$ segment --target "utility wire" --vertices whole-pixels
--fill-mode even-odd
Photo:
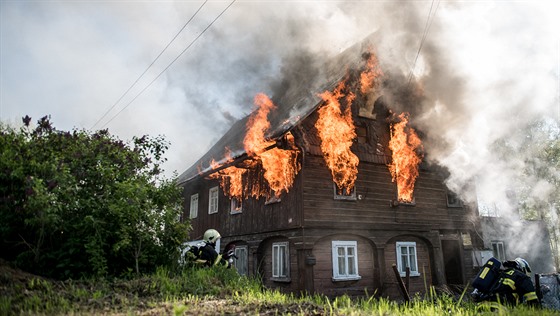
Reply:
[[[430,28],[438,8],[439,8],[440,0],[438,0],[437,4],[435,9],[433,10],[434,3],[435,0],[432,0],[432,3],[429,11],[424,30],[422,39],[421,40],[420,45],[418,50],[412,67],[410,73],[408,77],[408,84],[410,84],[411,80],[414,75],[414,72],[417,61],[421,50],[426,39]]]
[[[102,128],[106,126],[122,112],[131,104],[149,87],[169,68],[197,41],[224,13],[237,1],[233,0],[207,27],[196,37],[191,42],[168,66],[164,69],[144,88],[128,103],[107,122],[102,126]]]
[[[132,84],[120,97],[98,120],[94,123],[90,129],[91,130],[104,118],[108,115],[113,108],[122,100],[146,73],[162,55],[175,40],[186,27],[194,18],[209,0],[205,0],[201,5],[185,24],[182,27],[170,41],[157,56],[151,63],[141,74]]]

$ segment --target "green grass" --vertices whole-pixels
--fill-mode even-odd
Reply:
[[[273,315],[449,315],[556,315],[558,311],[536,310],[523,306],[515,308],[503,308],[495,310],[472,303],[464,292],[458,297],[445,294],[436,294],[434,289],[430,288],[427,295],[414,297],[413,301],[404,303],[377,297],[373,295],[360,298],[352,298],[345,296],[330,299],[321,295],[300,296],[263,288],[258,280],[239,276],[234,270],[219,268],[208,269],[188,268],[175,273],[162,268],[152,275],[123,280],[86,280],[58,282],[35,277],[22,281],[18,279],[1,287],[0,304],[0,315],[88,315],[105,314],[134,315],[138,314],[197,315],[203,313],[207,315],[237,314],[254,315],[262,314]]]

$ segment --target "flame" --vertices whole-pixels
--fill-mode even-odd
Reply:
[[[366,94],[373,89],[379,85],[379,78],[384,75],[381,69],[377,58],[375,54],[370,52],[366,54],[369,55],[366,62],[366,68],[360,75],[360,90],[362,94]]]
[[[399,115],[400,122],[391,125],[391,138],[389,142],[389,147],[392,152],[392,162],[389,166],[393,181],[397,183],[398,200],[407,203],[413,202],[413,195],[416,178],[418,177],[418,166],[422,159],[421,155],[416,151],[421,148],[422,144],[420,139],[413,128],[407,127],[408,121],[408,113],[404,112]]]
[[[275,193],[276,198],[280,196],[281,192],[286,191],[287,193],[293,184],[295,178],[301,167],[297,161],[298,151],[295,145],[294,138],[292,134],[288,132],[286,138],[289,148],[290,149],[281,149],[277,147],[274,148],[262,153],[260,156],[264,170],[265,168],[264,176],[270,187]]]
[[[248,171],[245,169],[238,168],[234,166],[230,166],[217,172],[210,175],[209,177],[212,179],[220,179],[220,185],[225,195],[234,198],[241,200],[243,197],[244,188],[243,185],[243,175]]]
[[[346,94],[342,92],[345,87],[345,82],[340,82],[333,92],[325,91],[320,95],[325,103],[318,111],[319,116],[315,126],[318,132],[318,135],[321,140],[321,148],[323,155],[328,167],[331,171],[333,179],[340,191],[345,190],[348,195],[353,188],[358,172],[357,168],[359,163],[359,159],[350,149],[356,136],[355,127],[352,119],[351,104],[354,99],[354,94],[350,93]],[[345,96],[347,107],[342,111],[340,101]]]
[[[271,110],[276,108],[272,101],[264,94],[260,93],[255,96],[254,101],[257,110],[250,117],[247,123],[247,132],[243,142],[244,143],[244,147],[248,155],[253,156],[260,154],[267,148],[275,144],[275,141],[266,140],[265,133],[270,127],[270,123],[267,118],[268,115]]]
[[[255,104],[258,108],[249,119],[247,125],[247,132],[244,141],[244,146],[246,151],[249,155],[258,157],[264,169],[264,176],[270,187],[277,197],[284,191],[288,192],[293,184],[294,179],[301,167],[297,162],[298,152],[291,133],[287,133],[286,138],[289,148],[283,149],[277,147],[269,148],[277,142],[265,139],[265,133],[270,127],[270,123],[267,118],[270,111],[276,108],[272,101],[263,93],[255,95]]]

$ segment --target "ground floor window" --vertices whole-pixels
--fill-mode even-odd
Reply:
[[[237,271],[240,275],[248,275],[248,247],[246,246],[237,246],[235,249],[235,256],[238,258],[234,258],[234,265]]]
[[[401,276],[405,276],[407,266],[410,270],[410,276],[419,276],[418,266],[417,259],[416,242],[397,242],[396,244],[397,262],[397,266]]]
[[[289,255],[288,242],[277,242],[272,245],[272,278],[284,279],[289,277]]]
[[[332,251],[333,273],[333,280],[353,280],[361,278],[358,273],[358,266],[357,241],[332,241]]]

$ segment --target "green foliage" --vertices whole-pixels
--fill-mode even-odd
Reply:
[[[173,270],[166,268],[158,268],[153,274],[139,276],[129,279],[62,281],[54,281],[38,278],[31,278],[22,283],[20,276],[3,288],[0,298],[0,315],[35,314],[69,314],[92,315],[102,314],[185,315],[322,315],[517,315],[556,315],[557,311],[531,308],[526,306],[499,308],[473,303],[444,294],[433,294],[427,297],[417,296],[410,302],[400,302],[372,296],[353,298],[345,295],[331,299],[320,294],[311,296],[288,294],[262,287],[258,279],[239,276],[234,269],[216,267],[211,269],[190,267],[182,270]]]
[[[132,270],[136,273],[154,271],[155,267],[176,262],[179,255],[178,247],[187,236],[189,224],[178,221],[182,207],[181,191],[174,182],[163,177],[160,167],[165,160],[163,154],[168,146],[162,137],[151,138],[147,137],[135,138],[128,144],[110,135],[106,129],[92,133],[84,130],[65,132],[54,129],[48,117],[41,118],[34,129],[29,126],[30,118],[26,116],[24,120],[25,126],[18,130],[0,124],[0,219],[0,253],[5,259],[16,262],[20,267],[39,274],[59,278],[66,278],[119,276]]]

